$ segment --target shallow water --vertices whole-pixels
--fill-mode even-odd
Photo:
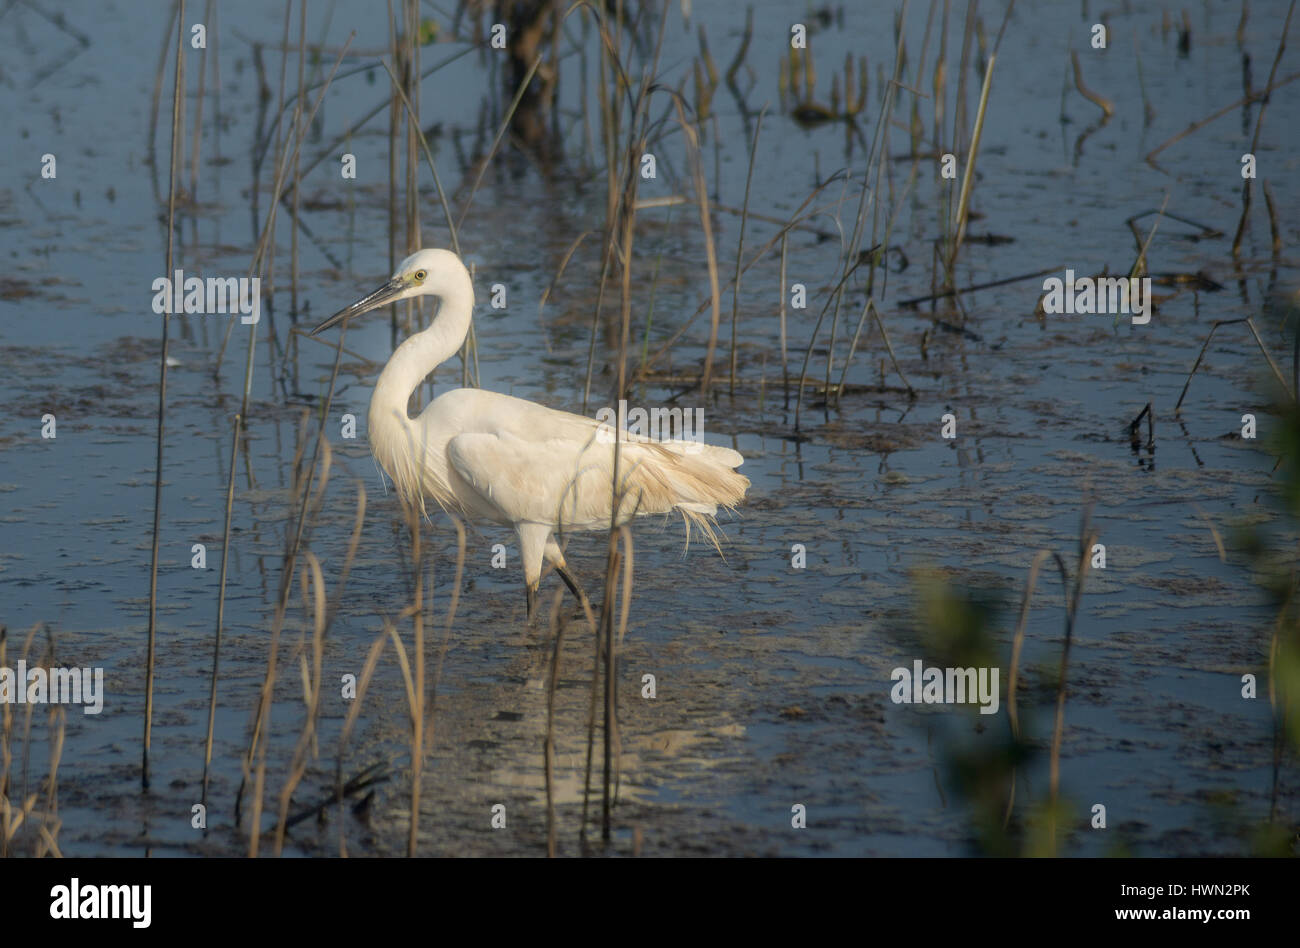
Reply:
[[[1259,89],[1271,66],[1286,4],[1252,4],[1241,47],[1232,4],[1190,4],[1190,50],[1148,9],[1109,13],[1110,48],[1092,51],[1076,5],[1020,2],[997,57],[958,287],[1046,269],[1125,272],[1137,252],[1125,218],[1159,206],[1227,236],[1165,218],[1147,251],[1153,275],[1206,273],[1220,292],[1155,287],[1160,307],[1145,327],[1106,316],[1035,316],[1042,278],[963,295],[961,307],[902,309],[898,301],[931,293],[931,249],[950,187],[925,160],[905,198],[911,160],[890,161],[884,197],[901,208],[880,308],[913,398],[898,381],[878,333],[864,331],[837,406],[807,390],[798,421],[781,385],[779,254],[770,254],[741,281],[735,394],[690,390],[707,344],[708,314],[696,319],[631,400],[704,408],[708,440],[741,450],[752,492],[725,530],[725,559],[700,542],[683,553],[680,523],[645,521],[636,530],[634,596],[620,663],[621,780],[612,851],[664,854],[951,855],[973,851],[970,814],[952,788],[943,747],[981,748],[1007,728],[1005,713],[892,704],[890,670],[924,657],[911,642],[918,568],[1005,592],[995,632],[1004,682],[1021,587],[1036,550],[1056,550],[1073,566],[1087,506],[1108,560],[1086,578],[1071,655],[1060,786],[1075,815],[1066,853],[1246,853],[1243,826],[1296,818],[1298,776],[1288,756],[1274,792],[1269,703],[1241,699],[1241,674],[1265,676],[1273,613],[1238,555],[1221,561],[1213,532],[1272,518],[1265,360],[1242,325],[1219,329],[1176,420],[1172,410],[1212,321],[1250,316],[1297,288],[1297,85],[1272,95],[1257,157],[1281,212],[1282,254],[1273,255],[1260,191],[1239,265],[1229,252],[1258,104],[1236,110],[1144,163],[1148,150],[1243,94],[1243,51]],[[151,790],[140,792],[160,325],[149,305],[166,256],[167,114],[149,161],[150,104],[166,6],[70,4],[61,25],[19,4],[0,16],[0,111],[11,121],[0,182],[0,350],[8,370],[0,380],[0,609],[11,665],[36,622],[35,657],[52,641],[56,664],[104,667],[106,707],[95,717],[70,707],[57,777],[58,846],[65,855],[240,854],[249,846],[233,815],[242,755],[266,665],[302,415],[325,396],[334,350],[307,340],[289,357],[291,218],[280,210],[271,301],[258,326],[248,428],[237,464],[208,835],[190,827],[202,769],[232,423],[240,404],[249,327],[238,325],[214,376],[229,316],[173,316],[167,398]],[[446,642],[420,810],[421,853],[543,854],[546,840],[542,756],[550,643],[542,623],[527,628],[512,536],[470,531],[458,610]],[[562,163],[545,170],[509,145],[485,174],[459,238],[475,273],[481,385],[581,412],[605,202],[605,173],[585,145],[575,56],[562,64]],[[332,594],[347,553],[359,483],[367,493],[364,531],[324,653],[320,740],[289,812],[316,802],[333,788],[346,703],[335,683],[360,671],[382,624],[411,600],[401,510],[371,461],[363,430],[370,387],[393,342],[384,316],[351,326],[329,422],[333,459],[325,503],[307,538]],[[804,129],[779,109],[775,66],[790,37],[785,3],[757,3],[741,103],[720,85],[702,167],[719,205],[741,207],[756,113],[767,103],[748,206],[781,220],[842,166],[854,176],[821,192],[818,231],[852,231],[867,149],[839,123]],[[283,10],[226,2],[219,21],[220,105],[206,96],[197,193],[177,207],[176,265],[195,275],[245,275],[271,191],[269,159],[255,180],[250,156],[264,128],[252,40],[261,43],[274,114]],[[341,180],[334,138],[388,95],[387,74],[378,66],[332,84],[302,156],[328,156],[304,178],[298,302],[308,325],[369,289],[388,271],[386,117],[352,138],[359,177]],[[294,827],[286,853],[404,853],[409,817],[408,718],[401,671],[391,645],[383,652],[340,765],[345,778],[381,761],[390,775],[365,806]],[[648,309],[652,354],[709,294],[698,215],[686,205],[638,215],[632,332],[638,357]],[[422,84],[421,109],[443,180],[463,207],[505,105],[498,65],[487,51],[460,58]],[[577,853],[592,647],[582,623],[569,624],[556,703],[559,851]],[[894,53],[893,6],[851,5],[812,37],[821,100],[846,53],[866,55],[871,81],[861,136],[870,140]],[[1040,749],[1049,738],[1064,615],[1059,578],[1045,569],[1031,603],[1020,702]],[[270,828],[305,714],[299,664],[312,628],[295,595],[282,635],[262,820]],[[799,229],[788,240],[787,281],[807,284],[809,308],[788,310],[790,372],[797,374],[817,316],[843,271],[838,243]],[[687,82],[700,22],[724,72],[744,30],[735,5],[696,4],[689,30],[672,4],[661,63],[665,82]],[[308,35],[328,37],[308,79],[319,80],[350,30],[358,32],[345,68],[374,61],[386,42],[385,24],[359,3],[309,11]],[[11,740],[13,797],[36,790],[49,768],[51,721],[16,710]],[[431,675],[442,654],[456,532],[440,515],[425,532],[437,582],[426,651]],[[682,135],[666,133],[640,198],[690,194]],[[611,390],[618,289],[609,288],[588,413]],[[837,381],[862,304],[866,267],[856,273],[835,331],[833,377]],[[930,86],[936,39],[915,79],[928,3],[907,10],[908,81]],[[602,536],[575,537],[568,558],[592,590],[605,570]],[[1109,123],[1066,82],[1069,49],[1078,49],[1087,85],[1117,105]],[[448,240],[427,167],[420,167],[424,243]],[[740,217],[714,216],[722,281],[733,276]],[[1048,795],[1045,751],[1022,775],[1016,797],[1030,807]],[[1131,448],[1126,426],[1148,402],[1155,408],[1155,452]],[[888,153],[906,155],[912,98],[903,95]],[[1285,367],[1290,344],[1275,317],[1258,320],[1266,343]],[[574,239],[592,228],[541,313],[537,306]],[[724,291],[717,368],[727,375],[732,295]],[[745,224],[746,259],[778,229],[757,216]],[[825,378],[829,314],[810,360],[810,376]],[[423,47],[426,67],[463,49],[450,41]],[[954,4],[948,57],[960,47],[964,5]],[[1087,829],[1092,804],[1106,805],[1111,832]],[[197,65],[188,55],[187,123],[196,107]],[[1144,127],[1135,45],[1155,119]],[[457,363],[436,373],[435,392],[460,383]],[[1240,438],[1243,413],[1259,416],[1261,439]],[[1002,12],[988,4],[982,22],[991,43]],[[347,412],[360,422],[355,441],[337,436]],[[191,569],[192,544],[206,544],[207,570]],[[792,805],[807,806],[808,829],[791,829]],[[508,569],[491,568],[494,543],[507,545]],[[38,175],[44,153],[57,155],[57,178]],[[506,308],[487,305],[493,283],[506,285]],[[57,438],[41,438],[43,414],[56,415]],[[496,803],[506,805],[507,829],[490,829]],[[656,676],[657,698],[641,698],[642,675]],[[958,437],[941,438],[941,415],[951,412]],[[792,545],[806,547],[807,568],[791,568]],[[949,61],[948,123],[958,69]]]

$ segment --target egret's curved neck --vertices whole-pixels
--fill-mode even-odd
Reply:
[[[456,272],[448,275],[441,285],[429,288],[429,294],[441,297],[440,308],[431,326],[403,341],[396,350],[377,381],[370,404],[370,435],[373,444],[386,431],[404,431],[409,420],[407,409],[410,396],[425,377],[460,348],[469,330],[473,307],[473,287],[468,271],[462,267]]]

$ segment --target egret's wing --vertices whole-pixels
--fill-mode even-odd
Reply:
[[[511,432],[475,433],[456,435],[446,445],[450,467],[488,504],[510,523],[525,521],[590,530],[609,525],[613,506],[613,445],[593,436],[584,440],[560,436],[530,441]],[[623,443],[620,452],[619,522],[637,514],[666,513],[676,508],[691,522],[704,526],[701,518],[715,515],[718,505],[732,507],[743,497],[749,479],[703,456],[687,454],[653,443]]]
[[[451,475],[463,483],[451,489],[474,497],[507,523],[533,522],[562,528],[597,529],[610,524],[615,493],[613,479],[615,448],[613,429],[581,416],[549,409],[524,400],[474,390],[471,396],[448,393],[439,400],[451,399],[451,414],[460,432],[446,442],[446,460]],[[680,512],[688,523],[711,533],[709,521],[719,506],[731,508],[741,501],[750,481],[732,468],[744,463],[741,455],[731,449],[685,441],[659,442],[623,432],[619,445],[619,523],[636,514]]]
[[[510,432],[488,433],[476,432],[457,435],[447,443],[447,456],[452,469],[507,520],[572,525],[608,521],[612,504],[611,475],[607,458],[609,447],[598,444],[594,435],[586,441],[561,436],[529,441]]]

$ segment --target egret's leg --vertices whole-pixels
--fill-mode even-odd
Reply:
[[[520,542],[521,556],[523,564],[529,621],[535,612],[537,591],[540,583],[543,555],[551,529],[546,525],[527,522],[521,522],[515,526]]]
[[[580,604],[586,603],[589,607],[589,602],[573,576],[567,569],[567,565],[562,551],[552,535],[548,537],[544,550],[545,559],[550,563],[570,591]]]
[[[586,611],[590,611],[590,602],[585,593],[578,585],[575,578],[569,573],[566,567],[562,566],[556,566],[556,571],[569,590],[579,603]]]
[[[567,570],[565,566],[556,566],[557,573],[573,595],[581,600],[584,595],[577,586],[576,581]]]

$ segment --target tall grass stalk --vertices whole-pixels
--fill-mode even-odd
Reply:
[[[162,491],[170,314],[162,313],[163,326],[159,365],[159,389],[156,446],[153,523],[152,528],[144,723],[141,777],[142,789],[148,790],[150,783],[150,757],[156,648],[157,582]],[[177,171],[182,159],[180,153],[182,147],[180,117],[183,82],[184,46],[184,0],[179,0],[176,58],[175,64],[168,206],[168,239],[164,272],[170,276],[173,272],[176,190]]]

